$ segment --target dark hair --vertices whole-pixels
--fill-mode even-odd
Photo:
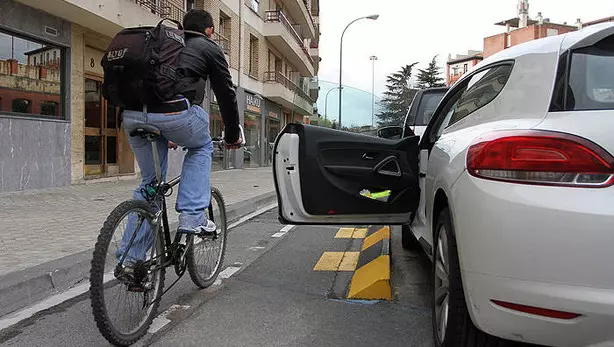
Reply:
[[[214,27],[214,23],[212,15],[208,12],[204,10],[196,9],[192,9],[184,15],[183,22],[183,26],[185,30],[189,30],[204,33],[206,28]]]

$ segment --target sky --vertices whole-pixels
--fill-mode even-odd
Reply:
[[[322,59],[318,79],[338,83],[339,76],[339,45],[341,33],[346,25],[356,18],[373,14],[380,14],[378,20],[360,20],[351,25],[344,34],[343,51],[343,84],[370,92],[372,88],[372,63],[368,58],[372,55],[379,57],[375,64],[375,94],[380,95],[385,89],[386,76],[398,70],[401,66],[419,61],[419,68],[424,68],[434,55],[439,55],[438,62],[443,71],[448,54],[466,54],[468,50],[483,50],[483,38],[504,32],[505,28],[493,24],[517,16],[517,0],[476,0],[470,1],[448,0],[379,0],[375,1],[359,0],[320,0],[320,15],[321,35],[319,52]],[[614,0],[586,0],[582,1],[560,0],[529,0],[529,16],[534,19],[540,11],[544,18],[550,18],[552,22],[574,24],[578,18],[586,22],[609,16],[614,16]],[[336,90],[330,93],[328,109],[336,108]],[[323,99],[327,90],[322,87],[319,98]],[[323,106],[318,110],[323,113]]]

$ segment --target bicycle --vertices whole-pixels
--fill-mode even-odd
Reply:
[[[151,143],[156,174],[156,181],[140,189],[145,200],[132,199],[122,202],[110,213],[103,225],[94,248],[90,274],[90,294],[92,310],[98,329],[106,340],[113,344],[125,346],[133,344],[145,335],[155,316],[162,296],[172,288],[183,276],[187,270],[193,282],[200,288],[206,288],[215,283],[225,256],[227,224],[225,205],[222,195],[216,187],[211,187],[211,199],[207,210],[208,218],[216,224],[217,230],[211,234],[186,234],[185,242],[182,241],[184,233],[176,233],[172,242],[165,199],[172,194],[173,189],[180,181],[180,175],[166,183],[162,179],[159,155],[155,141],[161,136],[156,126],[144,125],[130,132],[130,136],[141,136]],[[108,254],[114,234],[121,222],[127,218],[127,224],[137,225],[130,237],[125,251],[120,251],[121,246],[113,254]],[[134,243],[147,245],[146,258],[136,264],[129,278],[125,275],[123,265]],[[219,242],[219,251],[216,253],[214,267],[199,266],[196,248],[200,245],[206,245]],[[143,313],[137,324],[133,327],[125,318],[126,311],[135,307]],[[178,278],[163,292],[166,269],[172,266]],[[108,305],[116,299],[116,311],[124,317],[115,323],[110,314],[113,308]],[[126,293],[129,300],[122,304],[117,296]],[[107,289],[116,289],[116,295],[105,295]],[[125,231],[120,233],[120,245],[123,239],[128,235]],[[133,316],[131,312],[128,320],[132,320]],[[242,127],[241,136],[245,139]],[[136,213],[137,217],[129,217]]]

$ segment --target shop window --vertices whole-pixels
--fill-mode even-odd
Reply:
[[[65,74],[61,62],[66,50],[62,48],[34,40],[24,38],[16,34],[0,31],[0,98],[7,100],[6,109],[2,109],[4,113],[23,115],[30,117],[65,119],[64,111],[61,103],[63,90],[63,79]],[[53,55],[56,64],[45,64],[45,57],[48,62]]]
[[[31,113],[32,109],[32,104],[31,100],[23,99],[13,99],[12,102],[12,112],[23,113]]]

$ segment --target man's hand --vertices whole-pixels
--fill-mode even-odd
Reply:
[[[168,141],[168,148],[171,149],[176,150],[178,147],[179,146],[175,143],[171,141]]]
[[[240,148],[241,145],[243,141],[243,140],[239,135],[239,137],[236,142],[230,144],[225,142],[225,145],[226,149],[236,149]]]

